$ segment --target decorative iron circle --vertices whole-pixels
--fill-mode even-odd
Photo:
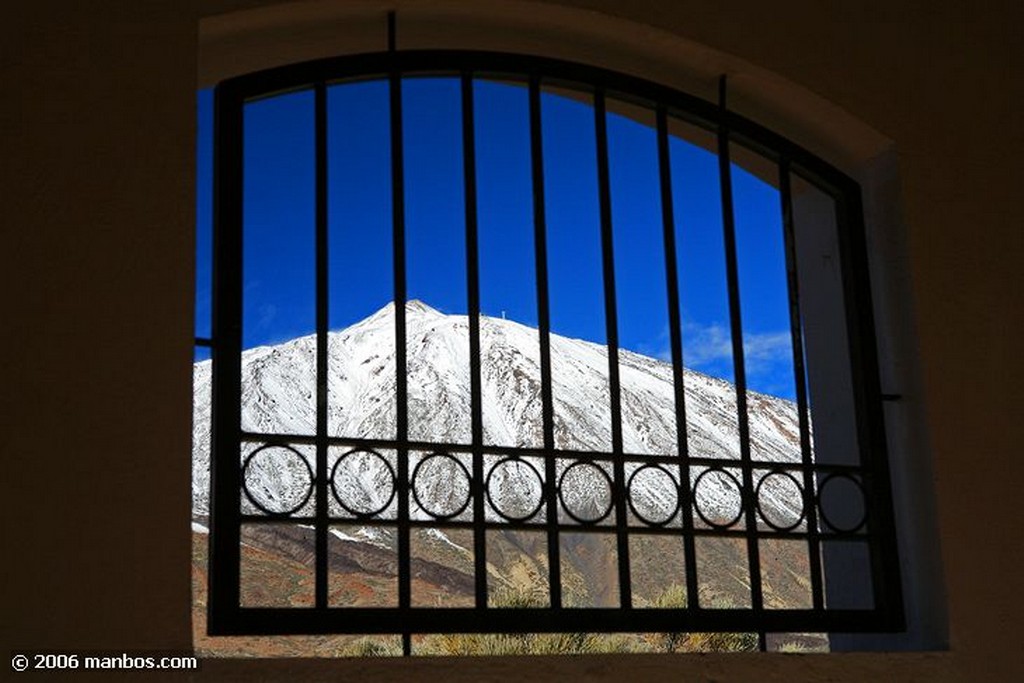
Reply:
[[[330,477],[331,490],[335,499],[344,510],[353,515],[360,518],[370,518],[380,514],[389,507],[396,494],[396,475],[391,463],[377,451],[370,449],[357,448],[349,451],[338,458],[332,469]],[[378,481],[385,472],[387,476],[387,482],[390,492],[384,502],[370,500],[370,495],[365,496],[370,504],[366,505],[354,505],[352,500],[347,500],[338,492],[338,479],[339,469],[346,460],[350,462],[361,460],[368,463],[380,463],[383,467],[378,466],[377,473],[371,476],[370,484],[375,487],[382,483]],[[361,467],[365,471],[374,465],[367,464]]]
[[[592,462],[586,461],[576,461],[563,471],[558,481],[558,493],[563,509],[570,518],[582,524],[595,524],[605,519],[613,508],[612,482],[606,471]],[[575,487],[586,488],[585,480],[588,471],[594,471],[598,475],[589,475],[591,481],[595,481],[607,492],[607,503],[602,510],[596,497],[580,501],[574,499],[571,493],[567,501],[566,492],[566,484],[571,491]],[[588,515],[589,511],[585,506],[573,511],[573,505],[578,503],[593,507],[593,513]]]
[[[449,453],[438,451],[428,455],[417,463],[411,475],[411,488],[414,499],[420,508],[436,519],[443,520],[454,518],[465,510],[471,499],[472,480],[469,472],[463,463]],[[425,493],[420,491],[421,473],[431,482],[436,482],[436,486],[449,489],[440,491],[450,505],[442,510],[431,509],[424,503]],[[464,482],[464,486],[459,485],[460,481]]]
[[[803,498],[803,489],[795,477],[787,471],[777,469],[769,472],[762,476],[755,489],[755,495],[756,507],[760,517],[768,526],[777,531],[790,531],[796,528],[803,520],[806,514],[806,511]],[[800,513],[791,524],[779,524],[772,520],[765,510],[761,496],[762,488],[767,480],[772,477],[782,477],[789,480],[796,489],[799,495],[800,505]]]
[[[716,467],[707,469],[698,476],[693,485],[693,507],[702,521],[714,528],[724,529],[735,525],[743,515],[744,505],[742,487],[735,476],[723,468]],[[701,506],[701,497],[698,491],[704,478],[712,474],[717,474],[722,476],[735,487],[738,502],[736,514],[726,522],[716,522],[706,515]]]
[[[301,509],[311,497],[314,489],[314,473],[307,459],[291,446],[276,444],[264,444],[250,453],[245,459],[242,469],[242,488],[247,499],[258,509],[267,515],[276,516],[287,516]],[[298,492],[282,501],[282,509],[275,510],[268,507],[267,502],[259,500],[259,496],[250,489],[249,477],[254,467],[261,469],[274,469],[273,464],[261,466],[257,456],[261,461],[276,451],[283,451],[288,461],[296,459],[302,464],[301,468],[294,466],[288,470],[280,469],[278,479],[283,474],[285,479],[282,483],[286,486],[292,483],[296,469],[300,478],[304,475],[308,482],[296,488]],[[273,499],[273,492],[269,491],[265,492]]]
[[[861,483],[851,476],[843,473],[833,473],[826,476],[819,487],[817,505],[822,521],[835,532],[841,534],[852,534],[861,529],[867,521],[867,513],[865,492]],[[851,521],[847,524],[843,524],[843,516],[850,513],[845,507],[843,511],[833,510],[831,514],[826,511],[826,491],[839,485],[833,482],[847,482],[854,487],[860,509],[855,515],[850,515]],[[850,503],[850,499],[843,502]]]
[[[652,526],[662,526],[668,523],[675,515],[679,507],[680,495],[679,486],[670,473],[658,464],[646,464],[634,471],[630,476],[627,483],[627,500],[631,510],[641,521]],[[652,476],[666,478],[670,484],[663,487],[669,489],[675,497],[674,503],[670,506],[661,506],[661,514],[655,518],[649,517],[642,513],[635,501],[636,497],[633,486],[639,475],[641,483]],[[648,490],[653,488],[653,482],[649,481],[641,487]]]
[[[498,461],[490,470],[486,478],[485,489],[488,501],[491,507],[499,516],[508,521],[519,522],[527,520],[535,516],[543,505],[543,494],[544,482],[539,472],[530,462],[516,456],[511,456]],[[511,467],[520,468],[524,466],[533,477],[519,477],[522,487],[512,490],[518,494],[522,494],[521,499],[523,504],[517,508],[526,511],[524,514],[516,514],[513,510],[503,509],[492,493],[492,479],[500,469],[505,470]],[[501,474],[498,479],[506,479],[509,475]],[[500,499],[502,504],[506,503],[505,499]],[[536,487],[531,486],[535,479]],[[531,502],[535,497],[536,503]]]

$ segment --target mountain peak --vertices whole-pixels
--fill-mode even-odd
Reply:
[[[395,312],[395,301],[387,303],[366,318],[352,325],[350,329],[357,329],[371,327],[382,324],[393,324]],[[405,308],[407,317],[424,318],[445,317],[445,314],[418,299],[406,300]],[[341,333],[346,330],[336,330]]]
[[[411,299],[406,302],[405,306],[408,313],[412,313],[430,315],[440,316],[444,314],[419,299]]]

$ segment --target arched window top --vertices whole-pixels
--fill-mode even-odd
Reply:
[[[714,102],[720,74],[730,75],[731,110],[755,120],[851,173],[892,147],[892,141],[868,123],[854,117],[846,109],[782,75],[752,63],[735,54],[652,24],[644,24],[599,12],[533,0],[505,0],[500,3],[434,3],[399,8],[398,49],[496,50],[511,54],[528,54],[597,66],[643,78]],[[206,88],[233,77],[286,65],[337,56],[387,51],[386,17],[395,4],[381,0],[353,3],[342,0],[328,0],[315,3],[273,5],[205,17],[200,23],[199,85]]]

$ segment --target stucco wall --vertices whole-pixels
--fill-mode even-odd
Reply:
[[[38,0],[5,6],[0,24],[0,197],[4,206],[2,260],[4,389],[0,392],[4,561],[2,639],[5,650],[189,648],[189,482],[194,176],[194,103],[201,17],[267,4],[256,0],[106,0],[101,4]],[[206,662],[199,679],[317,679],[323,672],[360,681],[439,678],[450,680],[513,679],[764,681],[816,680],[1013,681],[1024,677],[1024,643],[1018,606],[1024,585],[1018,530],[1023,363],[1017,350],[1024,311],[1019,263],[1024,255],[1024,212],[1020,200],[1024,58],[1012,3],[992,3],[973,11],[967,3],[707,3],[648,0],[560,0],[549,5],[581,8],[651,26],[765,69],[845,110],[896,144],[912,291],[925,396],[911,397],[926,409],[948,599],[950,650],[928,654],[646,656],[464,661]]]

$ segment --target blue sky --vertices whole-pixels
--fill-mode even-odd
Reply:
[[[313,94],[307,90],[247,105],[245,116],[245,224],[243,342],[246,347],[277,342],[315,332],[314,291]],[[328,88],[328,189],[330,328],[341,329],[369,315],[393,299],[390,159],[387,84],[380,80]],[[408,294],[450,314],[467,312],[460,90],[456,79],[422,78],[403,82]],[[522,86],[477,80],[474,94],[482,313],[537,325],[527,91]],[[552,332],[604,343],[605,339],[594,120],[590,104],[545,92],[542,102]],[[653,123],[608,113],[608,132],[620,346],[643,354],[669,359],[669,338],[656,143]],[[685,365],[729,380],[733,378],[717,156],[674,136],[670,142]],[[794,390],[779,196],[775,189],[734,165],[733,176],[741,301],[749,388],[792,399]],[[212,91],[199,92],[197,219],[197,336],[209,335],[210,250],[212,182]]]

